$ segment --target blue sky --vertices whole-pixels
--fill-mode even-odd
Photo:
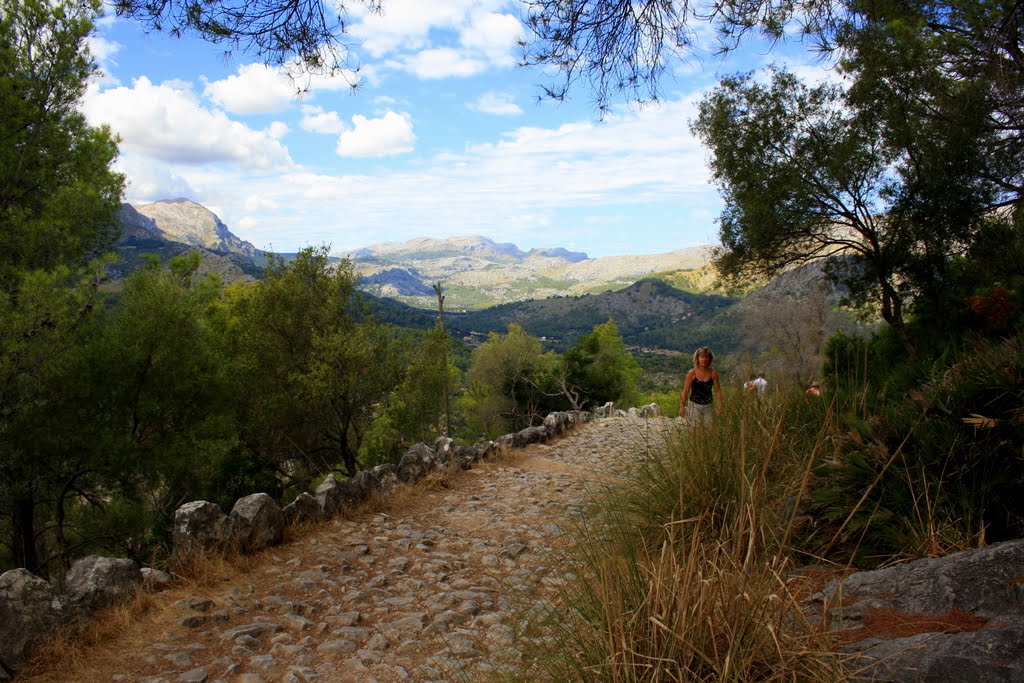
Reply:
[[[517,66],[517,39],[525,35],[519,2],[500,0],[384,0],[384,15],[362,14],[360,5],[349,5],[349,41],[362,68],[357,91],[343,77],[314,79],[302,98],[284,73],[198,40],[143,33],[135,22],[108,17],[101,20],[89,46],[103,73],[89,88],[83,107],[91,123],[107,123],[122,138],[118,168],[128,176],[127,201],[137,203],[185,196],[214,210],[235,234],[261,248],[290,253],[308,245],[329,244],[336,254],[372,244],[413,238],[480,235],[524,248],[562,247],[596,256],[665,252],[716,241],[720,198],[709,180],[706,151],[688,130],[698,100],[722,75],[782,62],[814,81],[827,74],[798,43],[768,51],[753,43],[724,61],[707,54],[674,64],[675,72],[662,83],[663,97],[658,106],[640,108],[623,103],[601,119],[587,90],[573,91],[569,102],[538,101],[545,74]]]

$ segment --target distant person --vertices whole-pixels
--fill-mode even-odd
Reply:
[[[701,347],[695,351],[693,358],[694,367],[687,372],[682,390],[679,416],[687,420],[688,424],[695,427],[707,427],[713,423],[714,415],[722,413],[723,401],[718,372],[712,367],[714,355],[709,347]],[[713,398],[717,396],[717,404]]]
[[[809,404],[811,397],[821,397],[821,392],[819,383],[813,380],[809,385],[805,393],[805,397],[804,402]]]
[[[763,372],[759,372],[756,379],[753,380],[758,396],[763,396],[767,388],[768,384]]]
[[[747,381],[743,385],[744,391],[751,392],[755,391],[757,389],[756,382],[756,375],[753,373],[751,373]]]

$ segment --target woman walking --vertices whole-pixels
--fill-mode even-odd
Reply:
[[[694,367],[687,372],[682,390],[679,416],[685,418],[691,426],[700,427],[711,426],[715,413],[721,415],[723,402],[718,373],[712,366],[714,355],[709,347],[701,347],[694,352],[693,361]],[[713,398],[717,396],[717,403]]]

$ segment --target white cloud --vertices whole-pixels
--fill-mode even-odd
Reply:
[[[448,47],[442,47],[423,50],[406,58],[403,62],[405,69],[417,76],[426,79],[436,79],[452,77],[466,77],[476,75],[488,69],[488,63]]]
[[[137,203],[156,201],[163,199],[195,196],[195,190],[187,180],[172,170],[168,165],[124,154],[119,156],[114,166],[116,170],[125,174],[130,179],[125,193],[127,201]]]
[[[471,109],[494,115],[508,116],[513,115],[519,115],[523,113],[522,108],[514,102],[514,98],[511,94],[495,92],[484,93],[476,102],[466,105]]]
[[[413,132],[411,119],[408,114],[400,114],[389,111],[383,117],[371,119],[358,114],[352,117],[353,129],[342,132],[337,145],[337,153],[344,157],[369,157],[393,155],[412,151],[416,139]]]
[[[256,114],[281,112],[288,108],[297,98],[298,90],[280,70],[270,68],[261,64],[247,64],[239,67],[237,73],[226,78],[208,83],[203,94],[221,107],[232,113],[241,114]]]
[[[356,19],[352,27],[352,34],[360,40],[360,47],[372,57],[378,59],[393,55],[380,66],[407,70],[422,78],[464,77],[480,73],[490,66],[512,66],[515,62],[516,39],[523,34],[523,27],[513,14],[501,12],[509,4],[503,0],[437,0],[427,3],[417,0],[389,0],[381,13],[352,12]]]
[[[325,111],[322,107],[309,105],[302,106],[302,118],[300,122],[300,127],[304,130],[317,133],[326,134],[340,134],[344,129],[344,125],[336,111]]]
[[[593,255],[667,250],[658,245],[668,242],[681,247],[714,239],[714,217],[720,210],[719,198],[708,182],[705,151],[688,130],[687,121],[695,115],[695,99],[664,102],[661,106],[609,117],[602,124],[587,120],[552,128],[521,127],[488,144],[472,145],[457,153],[442,154],[417,165],[379,166],[362,174],[319,173],[301,169],[271,178],[191,178],[195,186],[214,187],[225,196],[254,196],[280,204],[280,211],[245,212],[238,198],[232,215],[254,217],[243,237],[261,247],[272,246],[288,252],[309,244],[328,243],[343,251],[377,242],[402,240],[425,234],[433,236],[480,234],[522,246],[574,246]],[[381,119],[352,118],[355,126],[348,139],[364,135],[362,154],[381,154],[389,121],[408,119],[391,112]],[[597,227],[589,217],[604,216],[606,223]]]
[[[121,49],[122,45],[118,42],[109,40],[93,34],[86,39],[86,43],[90,54],[101,66],[110,61],[115,54]]]
[[[180,164],[229,163],[250,169],[265,170],[287,168],[293,164],[288,151],[277,139],[282,131],[279,123],[272,124],[268,130],[256,130],[230,119],[223,111],[204,109],[189,86],[176,82],[166,82],[156,86],[144,76],[133,82],[132,87],[120,87],[103,90],[91,87],[82,106],[92,124],[108,123],[122,139],[121,148],[132,154]]]
[[[524,33],[523,28],[518,19],[508,14],[488,12],[475,12],[471,16],[470,24],[460,29],[460,41],[461,45],[487,57],[492,64],[503,66],[512,66],[517,62],[511,51],[517,47],[517,41]]]

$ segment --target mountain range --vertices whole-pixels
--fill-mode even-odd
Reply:
[[[784,331],[811,324],[819,337],[847,323],[832,315],[839,293],[832,291],[823,298],[821,264],[806,266],[753,290],[748,296],[728,296],[710,265],[711,248],[704,246],[653,255],[630,255],[595,258],[561,248],[522,250],[515,245],[475,236],[442,239],[420,238],[405,242],[376,244],[347,253],[332,253],[333,260],[350,259],[375,316],[389,323],[426,329],[437,321],[436,282],[443,286],[447,327],[473,345],[492,331],[502,332],[515,322],[553,348],[565,349],[599,324],[613,318],[628,346],[647,355],[687,353],[705,344],[730,353],[744,349],[757,353],[771,335],[749,334],[768,327]],[[155,254],[164,259],[196,249],[202,255],[201,273],[217,272],[226,283],[259,279],[268,255],[233,234],[212,211],[188,199],[174,199],[135,206],[125,203],[118,217],[123,234],[115,246],[122,259],[112,268],[115,281],[143,262],[144,254]],[[783,339],[768,344],[790,343]]]
[[[446,308],[452,312],[484,309],[495,305],[560,296],[576,296],[624,289],[641,279],[658,273],[707,271],[711,247],[695,247],[662,254],[613,256],[591,259],[584,253],[558,248],[522,250],[513,244],[496,242],[479,235],[441,239],[423,237],[404,242],[375,244],[347,253],[333,253],[334,259],[349,259],[360,278],[360,290],[422,308],[436,308],[435,284],[441,283],[446,299]],[[219,273],[226,282],[255,279],[266,262],[266,254],[248,242],[240,239],[209,209],[188,199],[172,199],[137,205],[125,204],[121,211],[122,238],[116,246],[122,257],[121,275],[136,265],[140,254],[150,251],[167,257],[194,248],[203,254],[204,268]]]

